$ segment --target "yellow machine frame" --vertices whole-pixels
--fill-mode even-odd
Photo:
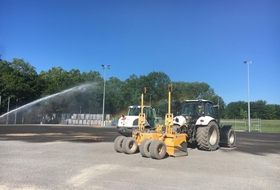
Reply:
[[[138,124],[139,128],[133,131],[132,132],[132,137],[136,139],[137,141],[138,146],[140,146],[141,142],[146,139],[151,139],[151,134],[153,137],[152,139],[158,139],[158,135],[162,134],[162,125],[158,124],[157,125],[155,130],[145,129],[145,125],[146,117],[143,109],[144,107],[144,94],[146,94],[146,87],[144,87],[143,92],[141,96],[141,110],[139,114],[138,120]],[[149,134],[150,135],[145,135],[145,134]]]
[[[173,157],[182,156],[186,156],[188,155],[187,150],[187,145],[186,141],[187,137],[187,134],[180,134],[173,132],[172,128],[173,122],[173,115],[171,112],[171,96],[172,86],[170,83],[168,86],[168,111],[165,116],[165,123],[166,129],[164,133],[162,130],[162,126],[158,125],[156,130],[154,131],[146,131],[145,132],[143,123],[139,122],[139,129],[141,130],[136,132],[134,137],[137,141],[139,146],[141,146],[141,144],[146,139],[148,139],[152,140],[151,145],[146,148],[150,148],[155,140],[161,141],[164,142],[165,146],[156,148],[156,151],[160,151],[158,152],[163,151],[162,153],[163,155],[165,150],[159,150],[166,147],[166,153],[170,156],[175,156]],[[144,115],[144,120],[143,120],[145,123],[145,114],[142,115]],[[155,157],[154,158],[158,159],[160,159],[161,158]],[[152,153],[151,157],[153,158],[154,157]],[[142,118],[142,116],[140,113],[139,118],[140,121],[140,114]],[[144,146],[143,143],[142,146]],[[161,142],[156,142],[159,143]]]
[[[155,130],[145,129],[145,113],[143,112],[144,102],[144,95],[146,92],[146,88],[143,89],[141,100],[141,112],[139,113],[138,124],[139,128],[132,132],[132,137],[126,137],[120,136],[115,139],[114,145],[116,152],[123,152],[127,154],[132,154],[136,152],[140,149],[140,153],[141,153],[143,157],[150,157],[156,159],[161,159],[167,156],[175,156],[173,157],[182,156],[188,156],[187,149],[187,133],[180,134],[172,131],[173,119],[173,115],[171,112],[171,96],[172,86],[170,83],[168,86],[168,111],[165,116],[165,124],[166,128],[165,133],[162,129],[162,125],[158,124]]]

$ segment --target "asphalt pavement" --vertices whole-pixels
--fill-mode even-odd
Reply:
[[[259,133],[237,132],[237,143],[235,148],[222,148],[212,152],[199,150],[195,148],[188,148],[189,155],[185,157],[169,157],[162,160],[155,160],[148,158],[144,158],[139,154],[128,155],[121,153],[116,153],[113,147],[113,141],[119,135],[114,127],[67,126],[59,125],[0,125],[0,189],[84,189],[121,189],[125,190],[136,189],[225,189],[279,189],[280,183],[279,179],[280,173],[280,133]]]

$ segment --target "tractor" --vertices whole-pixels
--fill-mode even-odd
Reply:
[[[216,150],[220,147],[234,147],[236,142],[236,135],[234,129],[230,126],[223,126],[220,122],[219,105],[215,106],[211,101],[202,99],[197,100],[187,100],[183,101],[181,114],[173,118],[173,130],[179,133],[183,133],[187,134],[187,141],[189,145],[196,145],[199,149],[204,150],[212,151]]]
[[[144,108],[143,109],[143,113],[145,113],[145,119],[144,128],[147,129],[155,129],[157,124],[160,124],[161,122],[161,118],[156,116],[155,108],[154,110],[151,106],[147,106],[143,105],[143,107],[140,106],[142,105],[136,105],[132,106],[129,106],[127,115],[122,115],[122,117],[118,119],[117,130],[120,134],[125,136],[127,137],[131,137],[132,135],[132,131],[136,129],[138,129],[139,115],[140,111],[141,113],[141,108]]]

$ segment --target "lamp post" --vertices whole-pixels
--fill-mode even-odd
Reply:
[[[251,129],[250,114],[250,87],[249,72],[249,65],[252,64],[252,61],[244,61],[244,64],[247,64],[248,68],[248,130],[250,133]]]
[[[17,122],[17,107],[18,97],[16,100],[16,106],[15,115],[14,124],[18,123]]]
[[[106,78],[105,80],[106,76],[106,68],[109,69],[110,69],[110,65],[102,65],[102,67],[104,70],[104,83],[103,98],[103,103],[102,118],[102,124],[104,127],[104,116],[105,102],[105,90]]]
[[[8,124],[9,120],[9,111],[10,101],[10,97],[8,97],[8,104],[7,113],[7,117],[6,124]]]

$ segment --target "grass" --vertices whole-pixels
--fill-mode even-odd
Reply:
[[[251,131],[261,132],[265,132],[280,133],[280,120],[263,120],[251,119]],[[236,131],[240,130],[241,131],[248,131],[248,120],[238,119],[222,119],[221,122],[224,125],[232,125],[232,126]]]

